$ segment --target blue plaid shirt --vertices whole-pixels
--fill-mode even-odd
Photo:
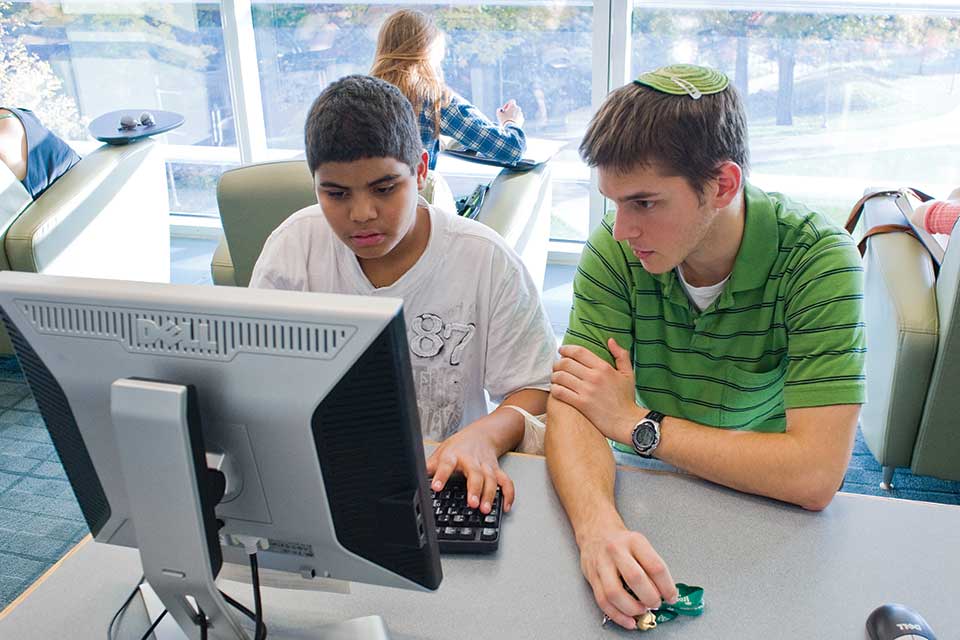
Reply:
[[[511,165],[522,159],[526,146],[525,135],[520,127],[512,123],[501,127],[488,119],[471,103],[457,94],[452,94],[451,102],[441,109],[440,133],[455,139],[467,149],[474,151],[483,156]],[[422,142],[429,155],[429,169],[435,169],[440,148],[438,139],[435,135],[434,121],[428,114],[429,109],[423,109],[418,117]]]

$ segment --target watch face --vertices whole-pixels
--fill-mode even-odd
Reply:
[[[652,422],[644,421],[639,426],[635,438],[636,444],[641,448],[652,446],[655,441],[655,434],[654,425]]]

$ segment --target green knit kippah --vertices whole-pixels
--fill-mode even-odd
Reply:
[[[685,64],[675,64],[642,74],[634,82],[671,95],[687,95],[696,100],[702,96],[718,93],[726,89],[729,84],[729,80],[725,74],[710,68]]]

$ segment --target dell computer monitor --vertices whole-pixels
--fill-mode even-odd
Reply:
[[[189,561],[175,555],[202,539],[202,556],[215,576],[221,560],[246,565],[251,541],[257,541],[259,566],[313,576],[416,589],[437,589],[441,573],[401,301],[396,299],[222,287],[209,287],[56,277],[7,271],[0,273],[0,310],[19,360],[93,536],[102,543],[140,547],[146,575],[183,584]],[[169,556],[150,567],[146,549],[166,545]],[[218,488],[212,479],[205,466],[220,469]]]

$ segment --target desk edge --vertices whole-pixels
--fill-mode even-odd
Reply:
[[[51,575],[68,559],[82,547],[92,540],[92,536],[88,534],[69,550],[55,563],[50,567],[16,598],[0,612],[0,622],[4,619]]]

